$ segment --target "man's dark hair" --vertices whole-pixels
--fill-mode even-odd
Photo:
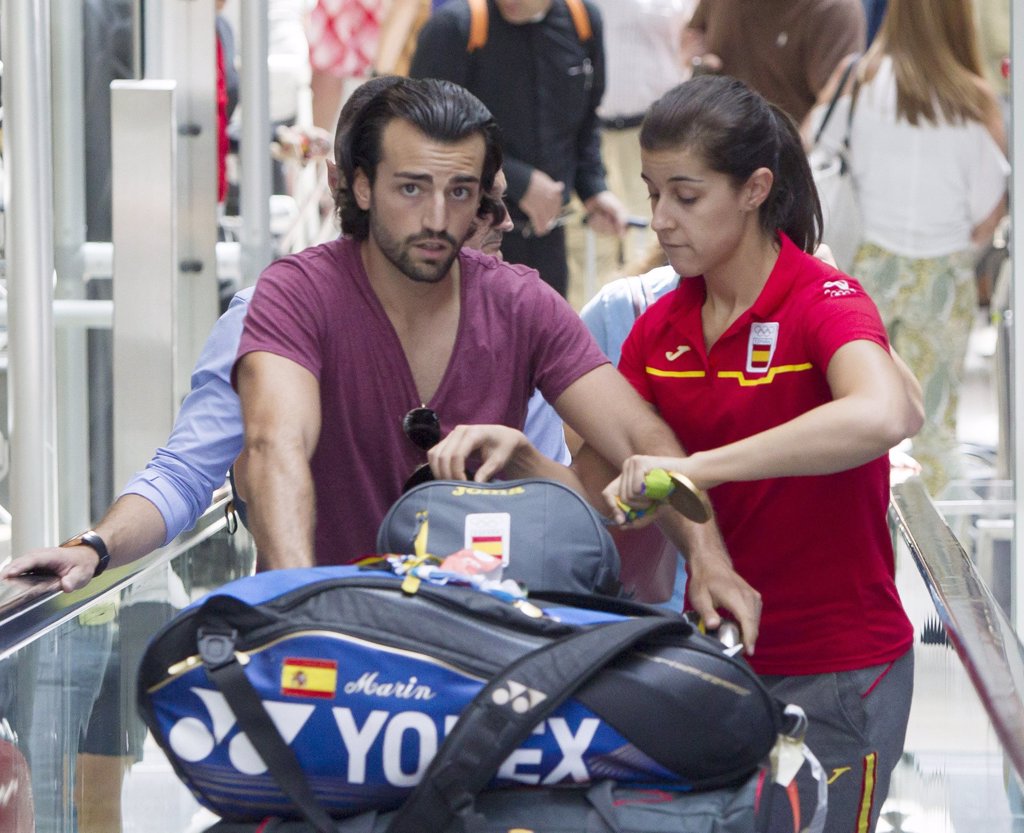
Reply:
[[[334,146],[334,159],[340,170],[340,161],[343,151],[343,147],[356,117],[373,97],[384,90],[402,81],[400,76],[381,76],[368,79],[353,91],[341,109],[336,127]],[[332,194],[335,206],[340,205],[343,193],[347,191],[347,180],[342,176],[338,176]]]
[[[392,120],[403,119],[433,140],[444,143],[456,143],[476,134],[484,138],[485,152],[481,181],[481,202],[478,217],[500,216],[501,208],[489,194],[502,163],[502,152],[498,127],[491,113],[475,96],[456,84],[442,80],[401,78],[376,94],[357,113],[345,137],[335,143],[336,160],[343,180],[350,184],[360,169],[373,184],[381,156],[383,131]],[[350,189],[338,189],[334,194],[343,232],[359,240],[365,240],[369,233],[369,214],[359,207]]]

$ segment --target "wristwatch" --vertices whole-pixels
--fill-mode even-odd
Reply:
[[[109,564],[110,556],[107,546],[101,537],[94,530],[86,530],[62,542],[59,546],[63,548],[84,545],[93,549],[99,557],[99,561],[93,573],[94,578],[102,574]]]

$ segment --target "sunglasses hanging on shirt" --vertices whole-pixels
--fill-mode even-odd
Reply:
[[[416,407],[404,415],[402,422],[402,429],[407,438],[415,445],[423,451],[427,451],[441,441],[441,429],[439,417],[432,409],[424,407]],[[417,467],[404,483],[402,489],[403,494],[416,486],[434,479],[429,463],[424,463]]]

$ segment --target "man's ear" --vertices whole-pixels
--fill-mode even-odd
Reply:
[[[370,181],[364,171],[360,168],[355,170],[354,177],[354,181],[352,185],[352,191],[356,199],[356,203],[361,210],[368,211],[370,207],[372,188]]]
[[[767,198],[773,185],[774,177],[770,169],[766,167],[760,167],[753,172],[743,186],[742,193],[744,207],[748,210],[757,210]]]
[[[332,193],[336,191],[341,181],[340,173],[336,164],[329,159],[325,159],[327,171],[327,177],[329,188]]]

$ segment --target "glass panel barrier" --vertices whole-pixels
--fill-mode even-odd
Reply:
[[[125,568],[111,570],[74,595],[30,590],[19,603],[10,591],[0,598],[0,783],[12,802],[0,795],[0,830],[10,833],[32,830],[26,823],[26,804],[30,805],[38,833],[113,833],[127,831],[180,833],[188,828],[199,807],[175,776],[138,717],[135,702],[135,676],[141,656],[151,636],[181,608],[219,585],[253,571],[256,555],[244,527],[230,534],[222,500],[203,517],[196,529],[173,544]],[[11,804],[10,817],[4,818],[4,804]]]
[[[135,667],[148,638],[180,607],[225,582],[253,571],[254,551],[245,530],[228,534],[221,504],[206,514],[195,532],[133,567],[131,574],[104,574],[86,598],[43,592],[14,607],[0,594],[0,786],[0,830],[20,833],[19,802],[28,797],[28,768],[31,764],[31,797],[39,833],[74,831],[112,833],[199,833],[216,820],[196,803],[137,719],[133,686]],[[891,517],[898,536],[897,579],[916,632],[915,692],[904,758],[896,771],[878,832],[1024,833],[1018,777],[1024,766],[1024,653],[1006,615],[954,532],[958,523],[975,552],[977,523],[999,518],[988,511],[975,512],[967,526],[954,510],[948,527],[919,482],[894,487]]]
[[[990,590],[969,553],[988,553],[987,568],[1001,559],[991,557],[992,542],[985,527],[1012,512],[1012,501],[1005,484],[967,485],[948,502],[933,503],[918,480],[894,486],[890,517],[900,534],[897,543],[897,579],[901,596],[915,628],[915,690],[904,756],[893,777],[889,800],[885,805],[877,833],[920,831],[928,833],[1017,833],[1024,830],[1019,780],[1024,769],[1024,650],[1012,628],[1006,611]]]

